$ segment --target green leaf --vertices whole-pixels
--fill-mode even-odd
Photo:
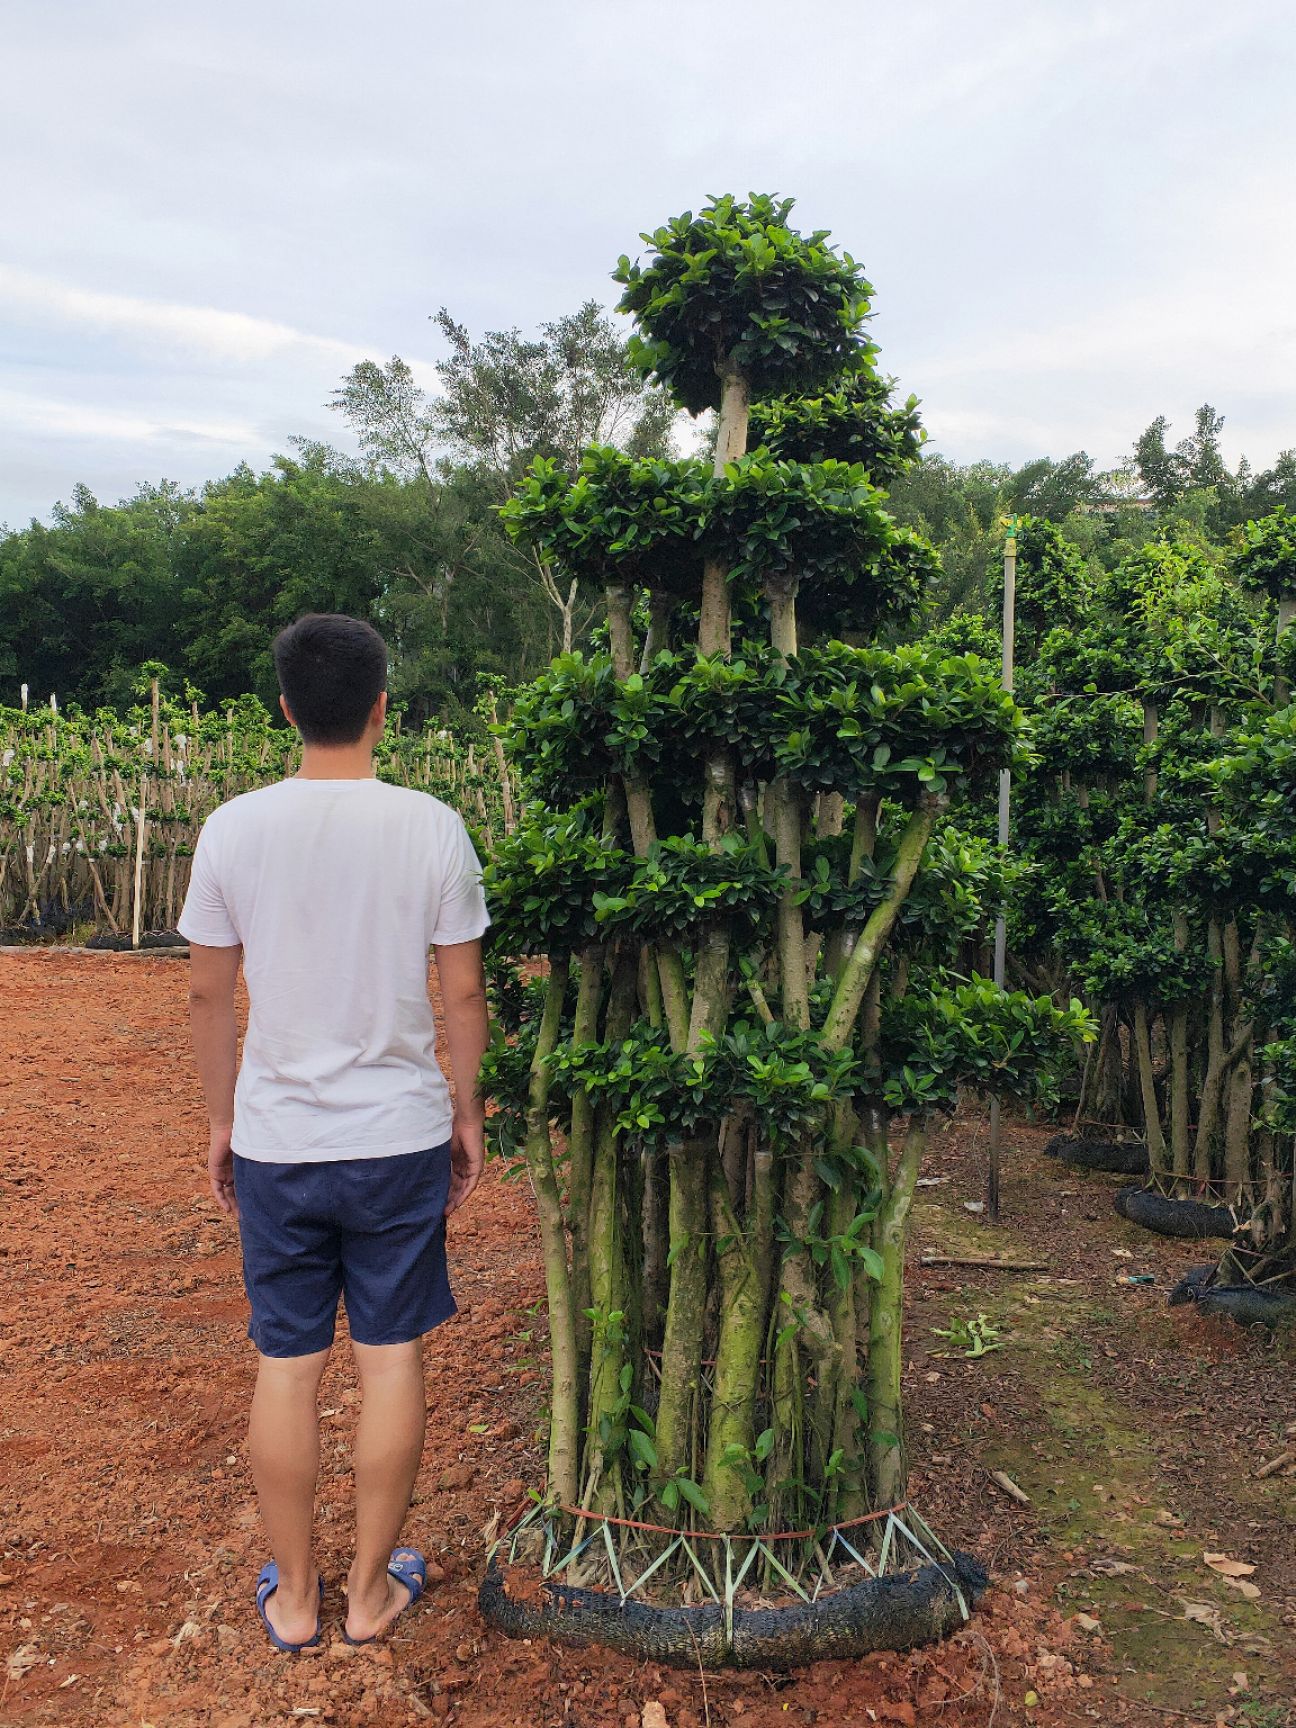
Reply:
[[[858,1257],[863,1265],[867,1275],[875,1281],[882,1281],[885,1269],[883,1259],[875,1250],[866,1245],[861,1245],[858,1249]]]
[[[675,1479],[680,1493],[692,1508],[705,1518],[710,1512],[709,1500],[701,1488],[688,1477],[681,1476]]]
[[[827,1160],[818,1157],[814,1162],[814,1167],[820,1178],[834,1193],[839,1192],[842,1184],[842,1175],[839,1168]]]
[[[658,1467],[658,1455],[655,1446],[647,1434],[638,1429],[631,1428],[628,1432],[627,1438],[629,1447],[637,1467],[644,1470],[651,1470]]]

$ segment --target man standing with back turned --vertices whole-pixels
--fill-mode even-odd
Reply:
[[[377,781],[372,756],[385,722],[387,655],[384,640],[367,624],[344,616],[304,616],[273,643],[284,714],[304,740],[298,775],[234,799],[214,812],[202,829],[179,931],[191,942],[191,1025],[210,1121],[209,1179],[219,1207],[238,1220],[259,1370],[249,1424],[250,1460],[272,1558],[258,1581],[255,1603],[273,1644],[292,1651],[318,1643],[323,1582],[313,1558],[313,1512],[319,1449],[317,1395],[343,1294],[363,1397],[355,1443],[356,1549],[348,1580],[345,1638],[358,1643],[378,1637],[422,1591],[427,1566],[416,1549],[396,1547],[422,1454],[425,1420],[421,1336],[455,1312],[446,1266],[444,1218],[472,1194],[484,1166],[484,1107],[475,1085],[488,1034],[480,939],[488,923],[478,862],[460,817],[432,796]],[[454,1110],[434,1053],[435,1029],[427,988],[428,947],[434,947],[456,1096]],[[241,955],[251,1013],[238,1078],[234,989]]]

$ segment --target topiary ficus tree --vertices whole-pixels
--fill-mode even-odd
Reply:
[[[636,361],[689,412],[718,411],[714,460],[637,460],[611,449],[591,449],[574,481],[540,460],[504,512],[511,531],[606,597],[606,648],[561,658],[518,702],[510,727],[528,789],[520,826],[487,867],[500,951],[545,958],[531,984],[511,984],[490,1082],[501,1099],[496,1138],[523,1155],[536,1194],[546,1270],[553,1372],[546,1515],[553,1525],[598,1526],[621,1593],[691,1531],[758,1547],[765,1580],[793,1580],[825,1531],[876,1512],[885,1555],[911,1554],[885,1517],[905,1499],[900,1306],[907,1221],[930,1122],[967,1084],[1013,1096],[1088,1025],[1080,1009],[1006,993],[950,969],[998,888],[994,850],[958,832],[956,810],[1020,750],[1020,717],[993,668],[973,657],[875,645],[911,617],[934,555],[888,516],[880,483],[917,456],[916,404],[892,405],[863,332],[871,291],[854,259],[789,226],[789,200],[720,198],[646,236],[650,259],[618,266]]]

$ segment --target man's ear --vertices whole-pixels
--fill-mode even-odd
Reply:
[[[279,705],[282,713],[289,724],[295,727],[295,721],[284,696],[280,693],[279,700]]]
[[[384,728],[388,705],[388,693],[384,690],[379,696],[371,713],[370,722],[380,733]]]

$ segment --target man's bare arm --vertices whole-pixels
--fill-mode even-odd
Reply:
[[[230,1137],[232,1129],[237,1060],[237,1033],[235,991],[242,946],[214,947],[192,944],[189,1003],[192,1043],[209,1114],[210,1138],[208,1163],[212,1194],[221,1210],[232,1218],[237,1216]]]
[[[489,1039],[489,1021],[480,940],[438,946],[434,948],[455,1094],[454,1124],[452,1131],[452,1177],[446,1212],[453,1212],[473,1193],[484,1170],[485,1101],[478,1087],[478,1073]]]

